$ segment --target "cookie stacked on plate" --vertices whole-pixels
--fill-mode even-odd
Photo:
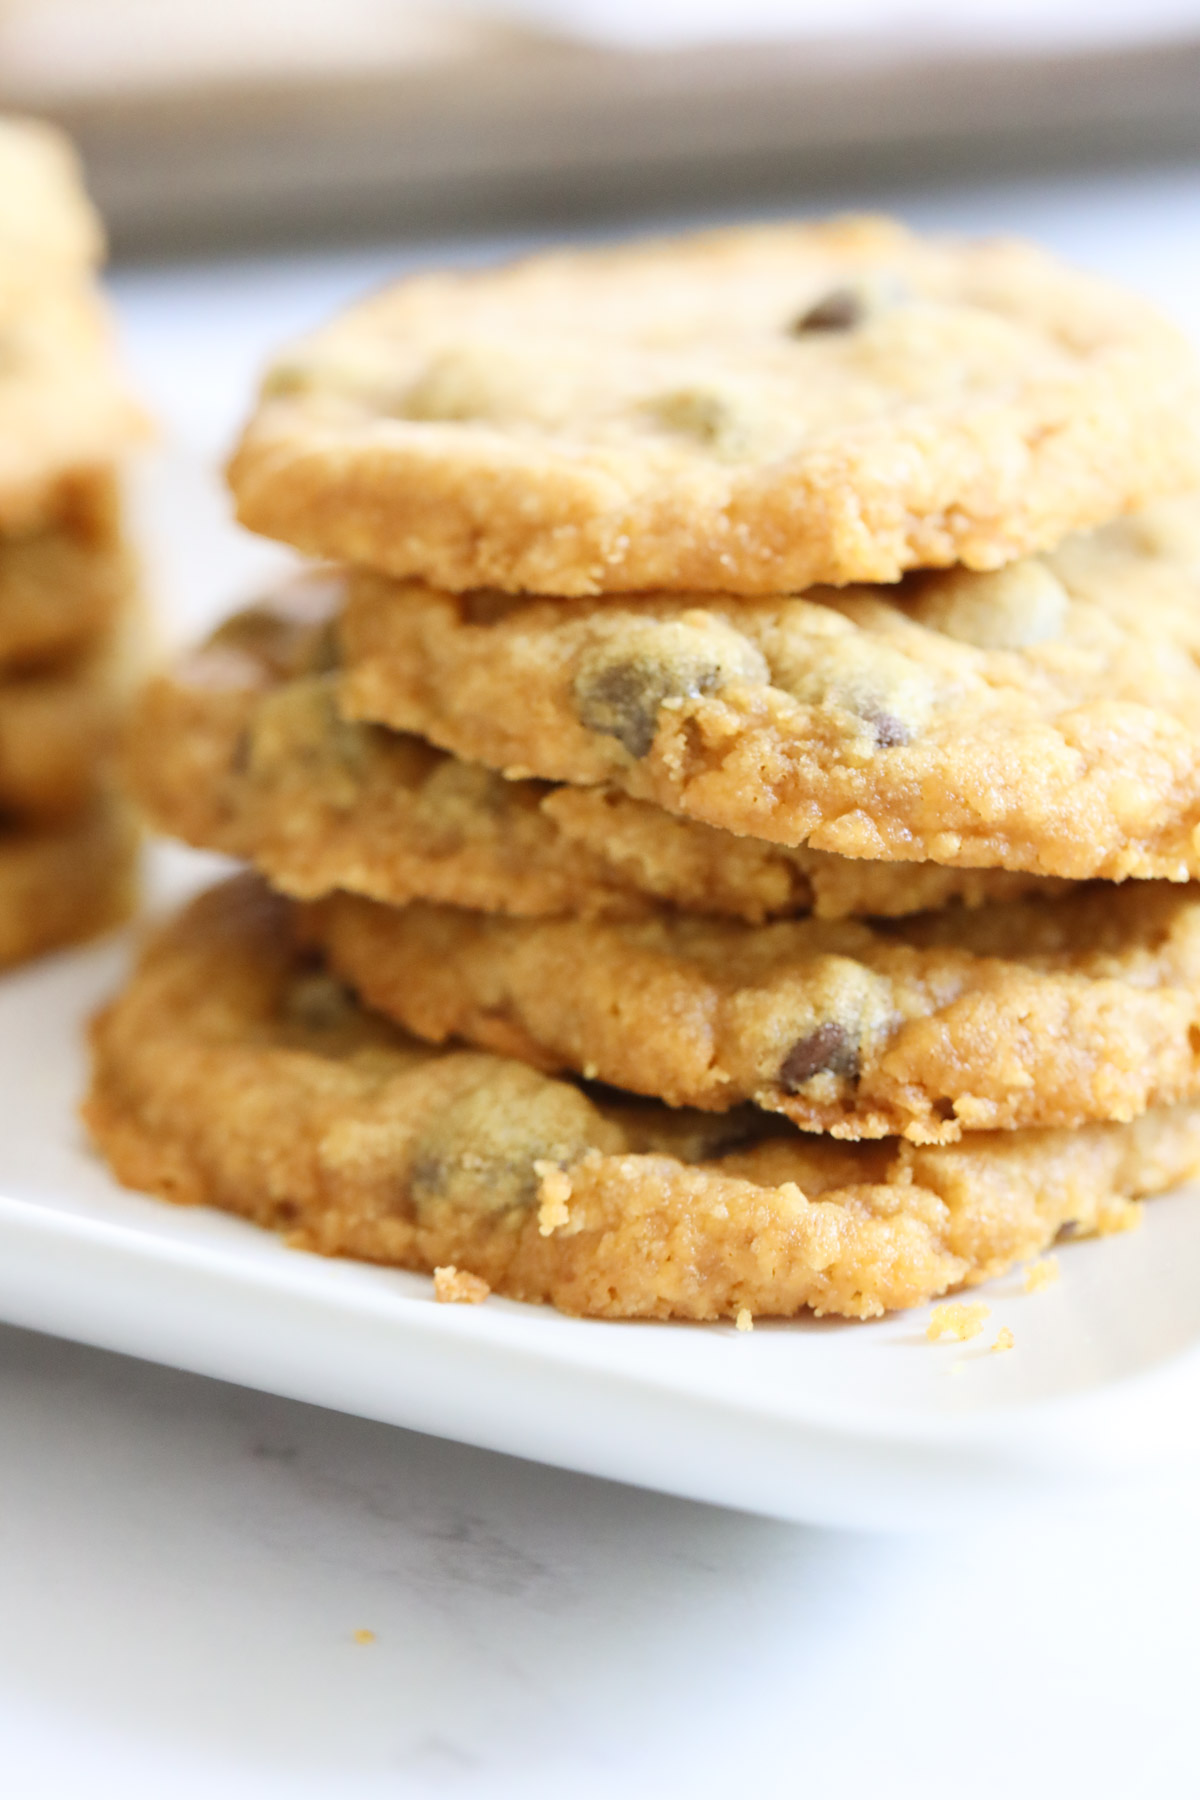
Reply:
[[[244,522],[336,563],[240,615],[145,695],[129,749],[134,785],[155,822],[189,841],[250,860],[261,873],[205,897],[150,948],[140,973],[98,1024],[91,1127],[125,1180],[285,1226],[313,1248],[456,1271],[450,1293],[499,1290],[593,1314],[704,1318],[816,1310],[864,1317],[988,1277],[1070,1229],[1110,1230],[1200,1161],[1200,744],[1200,469],[1196,371],[1184,343],[1139,302],[1019,244],[931,244],[881,220],[848,220],[541,257],[500,271],[422,277],[371,300],[278,361],[230,470]]]
[[[128,811],[112,796],[107,763],[129,661],[124,639],[133,583],[131,561],[121,531],[117,462],[143,424],[121,381],[94,276],[102,241],[67,144],[54,133],[34,124],[0,119],[0,966],[92,933],[122,918],[131,905],[135,833]]]

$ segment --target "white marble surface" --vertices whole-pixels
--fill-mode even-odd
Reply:
[[[1061,1516],[952,1537],[863,1538],[779,1525],[554,1472],[0,1327],[0,1791],[7,1800],[375,1800],[375,1796],[726,1795],[926,1796],[950,1783],[978,1800],[1083,1792],[1096,1798],[1194,1790],[1199,1579],[1195,1493],[1157,1495],[1082,1519]],[[221,608],[279,560],[230,529],[211,466],[227,443],[253,370],[270,344],[406,259],[377,252],[215,268],[128,272],[115,281],[133,365],[166,426],[164,454],[142,483],[154,572],[174,636]],[[1176,170],[904,196],[901,208],[919,222],[1032,231],[1083,261],[1134,281],[1200,327],[1200,170]]]
[[[552,1471],[5,1329],[0,1335],[0,1785],[9,1800],[369,1800],[408,1795],[530,1800],[562,1796],[868,1795],[921,1800],[950,1782],[976,1800],[1078,1793],[1098,1797],[1194,1792],[1197,1567],[1194,1496],[1080,1522],[1066,1519],[950,1539],[863,1538],[788,1527]]]

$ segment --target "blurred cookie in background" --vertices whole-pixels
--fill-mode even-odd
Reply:
[[[148,428],[122,373],[96,271],[103,249],[103,230],[88,200],[71,146],[57,132],[34,122],[0,118],[0,963],[7,964],[102,930],[126,915],[133,901],[136,835],[128,813],[113,796],[111,752],[130,675],[137,665],[136,570],[122,522],[122,462]]]

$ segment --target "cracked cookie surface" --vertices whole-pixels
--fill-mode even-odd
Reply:
[[[971,905],[1057,885],[1038,876],[862,861],[766,843],[680,818],[612,788],[589,789],[506,779],[481,765],[465,763],[413,736],[343,719],[336,705],[335,653],[326,627],[335,618],[338,583],[307,579],[226,621],[203,646],[148,685],[134,713],[123,759],[130,784],[155,826],[197,846],[251,859],[280,890],[307,900],[339,887],[396,905],[417,898],[520,915],[618,915],[642,912],[654,898],[694,911],[758,920],[801,913],[899,915],[955,902]]]
[[[87,1126],[120,1180],[177,1202],[215,1205],[279,1230],[306,1249],[428,1270],[451,1263],[503,1294],[597,1316],[704,1319],[813,1310],[865,1318],[983,1279],[1040,1250],[1065,1226],[1101,1231],[1136,1198],[1178,1182],[1200,1161],[1200,1108],[1153,1112],[1131,1125],[979,1135],[960,1146],[850,1145],[805,1136],[753,1112],[717,1119],[609,1094],[602,1098],[493,1054],[429,1050],[365,1011],[290,939],[288,905],[246,877],[204,896],[148,944],[135,975],[95,1022]]]
[[[365,1001],[430,1041],[467,1040],[551,1071],[565,1069],[671,1103],[721,1111],[749,1101],[786,1115],[802,1128],[850,1138],[903,1134],[916,1142],[955,1142],[963,1132],[1131,1119],[1151,1107],[1200,1098],[1200,885],[1083,886],[1070,897],[947,911],[889,922],[790,920],[755,926],[672,913],[635,921],[518,920],[421,903],[398,909],[342,893],[305,912],[305,930]]]
[[[1193,496],[1069,540],[1057,550],[985,576],[960,570],[914,576],[891,589],[859,587],[758,600],[660,595],[589,602],[448,593],[363,572],[351,578],[341,634],[345,666],[339,702],[347,715],[418,733],[459,754],[515,774],[584,785],[606,783],[674,812],[739,834],[866,859],[1019,870],[1070,878],[1183,877],[1200,873],[1200,500]]]
[[[541,255],[507,268],[419,276],[365,302],[278,358],[229,471],[243,523],[311,553],[443,584],[573,596],[654,588],[765,594],[825,581],[891,581],[913,566],[995,567],[1197,480],[1195,369],[1185,341],[1141,302],[1022,243],[925,241],[883,218],[846,218]]]

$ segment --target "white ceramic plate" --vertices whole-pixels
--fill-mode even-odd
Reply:
[[[0,981],[0,1316],[24,1325],[305,1400],[579,1470],[785,1517],[829,1524],[888,1527],[949,1520],[984,1506],[1086,1494],[1200,1465],[1200,1187],[1152,1202],[1138,1232],[1062,1248],[1058,1284],[1026,1295],[1019,1273],[979,1291],[992,1310],[983,1335],[964,1345],[926,1342],[927,1309],[871,1324],[804,1321],[734,1328],[583,1322],[492,1297],[483,1307],[437,1306],[426,1278],[297,1253],[252,1227],[206,1210],[177,1209],[118,1188],[87,1149],[74,1114],[83,1079],[81,1022],[119,979],[129,951],[124,939],[50,960]],[[186,890],[207,860],[172,852],[160,861],[161,889]],[[988,1347],[1004,1324],[1015,1334],[1013,1350],[994,1355]]]

